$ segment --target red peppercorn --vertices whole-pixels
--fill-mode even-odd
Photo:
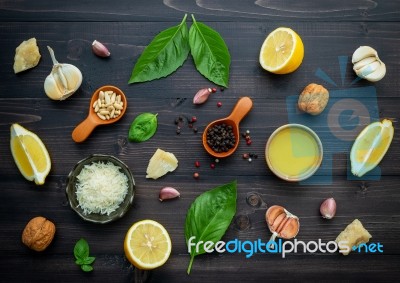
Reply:
[[[193,175],[194,178],[197,179],[199,178],[199,173],[195,172]]]
[[[244,153],[243,155],[243,159],[248,159],[249,158],[249,154],[248,153]]]
[[[212,88],[212,92],[214,93],[218,90],[215,88],[216,87]]]
[[[246,135],[245,139],[248,140],[250,140],[252,138],[248,135]]]
[[[210,164],[211,169],[214,169],[215,168],[215,164],[213,163]]]
[[[249,140],[246,140],[246,144],[249,145],[251,145],[252,142],[251,139],[247,139]]]
[[[223,103],[219,102],[217,103],[217,107],[221,107],[223,105],[221,104]]]
[[[191,121],[193,123],[197,121],[197,117],[196,116],[192,116]]]
[[[199,161],[195,161],[195,167],[200,167],[200,162]]]

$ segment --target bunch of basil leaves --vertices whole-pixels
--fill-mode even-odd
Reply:
[[[190,243],[195,243],[196,245],[191,245],[190,250],[190,255],[191,257],[187,273],[190,273],[193,262],[195,256],[205,253],[204,247],[204,243],[209,241],[213,243],[212,247],[222,238],[229,226],[236,212],[237,188],[237,181],[232,181],[231,183],[225,184],[203,193],[195,199],[188,211],[185,222],[185,236],[187,245],[192,236],[193,238]],[[201,246],[196,244],[202,242]]]
[[[204,76],[212,82],[223,87],[228,87],[230,62],[231,60],[229,51],[223,39],[219,33],[203,23],[196,21],[192,14],[193,22],[189,31],[186,23],[187,13],[180,24],[167,29],[159,33],[144,50],[135,65],[128,83],[144,82],[168,76],[182,66],[191,51],[197,70]]]

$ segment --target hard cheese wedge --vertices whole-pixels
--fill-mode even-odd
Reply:
[[[174,154],[170,153],[158,148],[150,160],[146,171],[146,178],[158,179],[159,177],[163,176],[169,172],[173,171],[177,168],[178,164],[178,160],[176,158]]]

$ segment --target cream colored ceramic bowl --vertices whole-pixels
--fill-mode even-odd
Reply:
[[[284,180],[289,181],[296,182],[304,180],[312,176],[318,169],[322,161],[323,155],[323,149],[322,144],[317,134],[312,130],[310,128],[300,124],[288,124],[278,128],[272,133],[267,142],[265,151],[266,161],[270,169],[275,175]]]

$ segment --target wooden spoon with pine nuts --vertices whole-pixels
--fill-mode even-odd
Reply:
[[[108,125],[117,122],[125,113],[127,106],[127,99],[122,90],[114,86],[107,85],[101,87],[94,92],[90,104],[89,113],[86,119],[76,126],[72,133],[72,139],[78,143],[85,141],[94,129],[96,127],[100,125]]]

